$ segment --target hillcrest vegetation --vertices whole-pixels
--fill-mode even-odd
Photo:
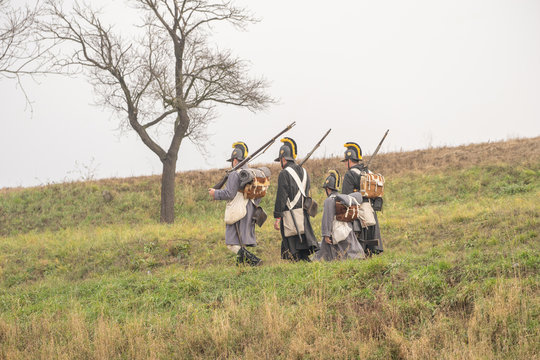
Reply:
[[[224,247],[224,202],[210,202],[207,191],[223,174],[222,170],[184,172],[175,179],[175,224],[160,224],[160,178],[156,176],[54,184],[32,188],[0,189],[0,358],[5,359],[483,359],[537,359],[540,353],[540,137],[377,155],[370,168],[386,177],[383,212],[379,216],[385,252],[368,260],[325,263],[289,263],[279,259],[281,235],[273,229],[271,218],[256,231],[259,245],[253,251],[265,261],[262,267],[235,266],[235,256]],[[305,165],[312,180],[313,197],[322,205],[325,195],[321,186],[327,170],[336,168],[343,174],[345,169],[338,159],[312,159]],[[270,191],[261,204],[271,215],[279,168],[273,163]],[[321,212],[312,221],[316,235],[320,235]]]

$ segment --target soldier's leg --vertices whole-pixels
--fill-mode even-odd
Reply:
[[[243,253],[240,253],[241,247],[242,246],[236,245],[226,245],[228,249],[232,252],[237,255],[236,261],[237,265],[243,263],[244,261]]]
[[[356,239],[364,251],[365,253],[366,249],[364,238],[364,235],[362,230],[358,231],[356,231],[354,232],[355,236]]]
[[[376,224],[374,227],[373,235],[373,239],[377,239],[378,240],[376,244],[374,245],[373,250],[374,254],[379,254],[383,252],[383,245],[380,230],[380,226],[377,215],[377,212],[375,212],[375,216]]]
[[[301,249],[303,250],[299,250],[297,254],[297,261],[302,261],[311,262],[311,259],[309,258],[310,254],[311,253],[309,249]]]
[[[234,253],[237,254],[238,252],[241,248],[239,245],[227,245],[227,248]]]
[[[374,242],[375,230],[375,226],[368,226],[364,231],[365,235],[364,237],[365,243],[365,247],[366,255],[371,256],[371,254],[375,253],[375,249],[376,243]]]

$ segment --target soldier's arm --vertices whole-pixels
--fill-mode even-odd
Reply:
[[[221,190],[215,190],[214,195],[214,200],[232,200],[236,195],[239,189],[240,183],[239,175],[236,171],[232,171],[229,175],[225,188]]]

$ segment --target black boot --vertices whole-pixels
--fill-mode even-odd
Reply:
[[[244,264],[246,264],[252,266],[257,266],[261,265],[262,261],[262,260],[252,253],[250,252],[245,248],[241,248],[237,254],[237,265]]]

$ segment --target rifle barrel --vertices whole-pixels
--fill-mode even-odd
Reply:
[[[367,167],[369,167],[369,165],[374,157],[375,157],[380,149],[381,146],[388,134],[389,130],[388,128],[383,137],[379,143],[375,151],[371,156],[366,166]]]
[[[308,160],[315,151],[321,144],[331,131],[331,129],[328,129],[328,130],[325,134],[314,147],[299,164],[301,166]]]
[[[296,125],[296,122],[293,122],[290,124],[262,146],[254,152],[244,159],[237,164],[237,165],[230,169],[226,170],[226,174],[222,180],[212,188],[216,189],[220,189],[225,183],[227,179],[229,174],[233,171],[235,171],[240,168],[247,163],[254,157],[262,151],[263,153],[271,145],[275,142],[277,138],[289,130]]]

